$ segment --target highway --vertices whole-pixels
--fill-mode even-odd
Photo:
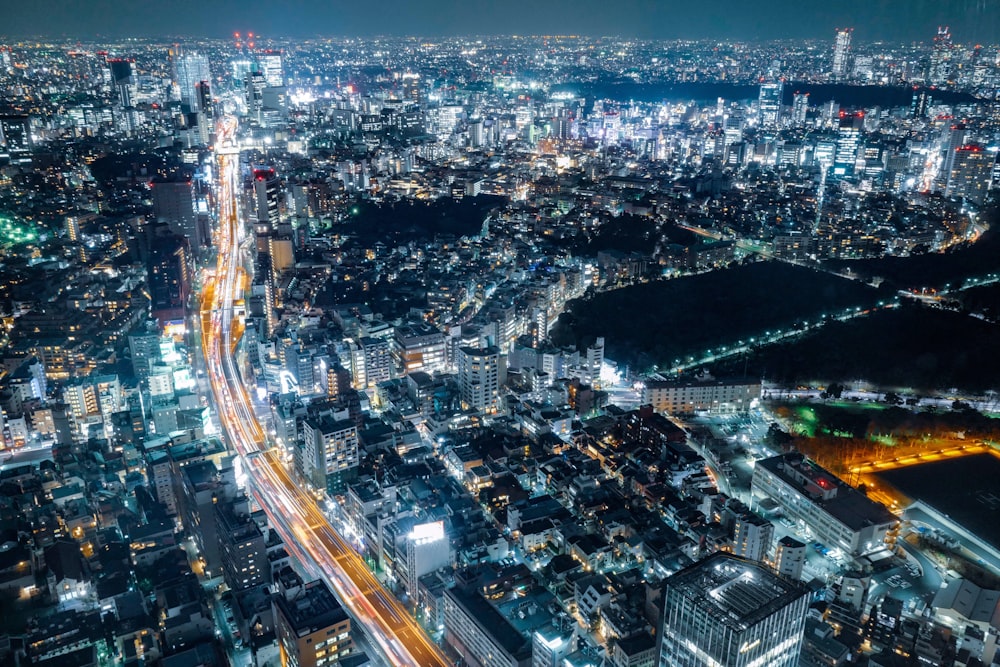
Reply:
[[[218,255],[215,273],[206,279],[201,295],[200,322],[206,367],[220,421],[232,449],[239,454],[248,478],[249,489],[283,539],[290,555],[298,560],[307,571],[326,580],[358,624],[362,625],[390,664],[417,667],[451,666],[450,662],[393,595],[385,590],[352,547],[331,527],[313,496],[287,472],[278,450],[268,448],[268,442],[256,415],[234,354],[243,326],[234,315],[234,302],[243,296],[245,247],[237,202],[239,190],[239,149],[231,148],[236,138],[236,120],[229,118],[220,123],[217,142],[219,215],[215,241]]]

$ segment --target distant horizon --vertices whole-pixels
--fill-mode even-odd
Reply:
[[[585,40],[620,39],[657,43],[691,42],[695,43],[714,42],[733,44],[775,44],[785,42],[807,42],[830,43],[832,49],[832,32],[830,38],[818,37],[732,38],[710,37],[642,37],[620,34],[484,33],[424,34],[413,33],[357,34],[318,34],[312,35],[285,35],[277,34],[258,37],[263,43],[293,41],[336,40],[373,40],[384,39],[409,40],[490,39],[576,39]],[[0,34],[0,46],[10,46],[18,42],[35,41],[43,44],[50,43],[76,42],[84,44],[93,43],[132,41],[146,43],[166,43],[181,40],[216,42],[233,42],[233,35],[170,34],[137,36],[94,34],[89,35],[59,34]],[[854,39],[851,46],[884,44],[895,46],[932,44],[933,38],[925,39]],[[995,42],[983,42],[954,40],[955,46],[969,46],[973,44],[985,47],[1000,47],[1000,38]]]
[[[330,3],[313,0],[286,0],[281,6],[243,3],[236,0],[177,0],[167,3],[150,0],[91,0],[37,0],[8,7],[5,11],[1,39],[161,39],[179,36],[191,39],[225,39],[235,31],[253,31],[272,39],[303,39],[395,37],[436,38],[471,36],[573,36],[657,40],[717,40],[754,43],[787,40],[830,39],[838,27],[853,27],[857,43],[898,43],[929,42],[939,25],[950,25],[955,44],[1000,44],[1000,3],[976,0],[842,0],[836,3],[778,0],[760,6],[738,0],[720,0],[708,10],[679,0],[619,0],[615,4],[591,0],[553,0],[543,3],[513,0],[501,4],[484,0],[386,0],[375,9],[370,5]]]

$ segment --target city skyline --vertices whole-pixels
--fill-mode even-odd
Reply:
[[[385,35],[435,37],[466,35],[563,35],[616,36],[641,39],[694,39],[761,40],[826,38],[833,27],[854,27],[858,41],[930,41],[938,25],[950,25],[959,42],[993,43],[1000,39],[1000,5],[984,0],[946,0],[942,2],[895,0],[847,0],[837,3],[800,2],[780,0],[762,6],[733,0],[724,0],[709,11],[680,1],[626,0],[611,5],[591,0],[573,3],[562,1],[538,4],[520,0],[502,4],[450,0],[388,1],[376,12],[366,5],[329,5],[303,0],[284,3],[279,13],[269,6],[239,3],[233,0],[122,3],[115,0],[100,0],[84,5],[73,0],[42,0],[6,8],[0,37],[64,37],[74,39],[135,37],[223,37],[237,30],[254,31],[269,38],[298,38]]]

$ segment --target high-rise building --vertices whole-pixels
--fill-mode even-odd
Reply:
[[[178,87],[181,104],[187,106],[191,113],[200,111],[199,103],[198,84],[203,81],[211,81],[211,74],[207,57],[196,52],[185,52],[178,49],[173,55],[174,81]]]
[[[854,174],[855,167],[861,146],[864,121],[864,111],[850,112],[841,111],[839,114],[837,142],[833,165],[833,176],[850,176]]]
[[[285,84],[282,57],[280,52],[266,52],[259,57],[259,64],[267,87],[283,87]]]
[[[717,552],[669,577],[665,581],[663,627],[660,637],[659,666],[667,667],[793,667],[798,664],[810,595],[804,586],[776,574],[766,566],[723,552]]]
[[[978,205],[983,205],[989,189],[994,159],[990,153],[986,152],[983,146],[978,144],[966,144],[955,149],[953,164],[949,176],[945,193],[945,197],[961,198]]]
[[[850,70],[849,66],[852,34],[853,28],[845,28],[843,29],[837,29],[834,43],[832,67],[831,71],[834,77],[839,78],[845,78]]]
[[[194,184],[191,178],[185,175],[175,175],[154,178],[150,183],[153,206],[153,212],[156,222],[167,224],[172,232],[186,237],[193,247],[197,248],[208,244],[210,240],[208,230],[199,230],[198,217],[195,208],[195,197]]]
[[[457,354],[458,377],[461,399],[467,405],[477,410],[494,411],[500,408],[501,364],[499,349],[495,347],[481,348],[460,347]]]
[[[317,488],[326,490],[331,494],[342,493],[356,471],[359,461],[359,443],[356,424],[348,419],[337,419],[327,416],[305,419],[303,427],[302,471]]]
[[[276,594],[273,599],[275,630],[281,655],[281,664],[291,667],[319,667],[336,664],[351,653],[353,644],[350,634],[352,621],[325,582],[317,580],[302,586],[296,586],[285,592]]]
[[[171,233],[164,224],[163,231],[155,232],[149,242],[149,249],[147,261],[148,284],[151,301],[151,314],[162,325],[169,321],[183,320],[190,287],[189,245],[185,237]]]
[[[257,223],[262,224],[275,225],[279,222],[281,210],[281,182],[273,168],[259,168],[254,170],[253,175],[254,203],[254,212]]]
[[[759,89],[758,105],[759,121],[761,126],[767,128],[774,128],[778,127],[780,123],[783,93],[783,81],[779,80],[772,82],[761,83]]]
[[[966,126],[960,122],[948,126],[941,139],[941,160],[933,186],[934,191],[942,192],[947,189],[958,149],[966,143]]]
[[[797,126],[801,126],[806,124],[809,105],[809,93],[801,93],[796,91],[793,98],[792,113],[792,123]]]
[[[948,26],[939,26],[934,38],[928,74],[928,82],[933,85],[946,85],[950,80],[952,69],[952,54],[953,48],[952,37]]]
[[[134,107],[134,100],[136,93],[136,82],[133,74],[132,61],[125,59],[117,58],[115,59],[109,59],[108,62],[111,74],[112,84],[118,96],[119,106],[123,109]]]

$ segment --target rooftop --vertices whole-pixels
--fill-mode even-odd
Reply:
[[[681,596],[705,615],[731,627],[741,630],[753,625],[764,618],[807,594],[806,590],[802,585],[779,576],[765,566],[724,552],[716,552],[708,557],[676,573],[666,580],[668,597]]]
[[[347,614],[323,580],[316,580],[306,585],[298,596],[290,600],[281,595],[275,596],[275,604],[294,632],[301,637],[348,620]]]

